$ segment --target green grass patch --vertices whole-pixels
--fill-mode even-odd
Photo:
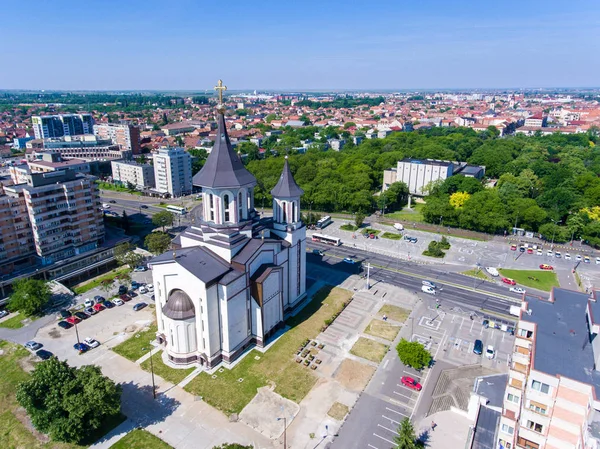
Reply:
[[[151,373],[151,362],[153,365],[154,373],[170,383],[177,385],[195,369],[195,367],[191,367],[186,369],[178,369],[172,368],[164,364],[159,353],[153,355],[152,362],[149,358],[140,364],[141,368]]]
[[[124,437],[116,443],[109,448],[111,449],[171,449],[172,447],[159,438],[147,431],[142,429],[137,429],[130,432]]]
[[[376,319],[373,319],[366,328],[364,332],[367,334],[381,338],[389,341],[393,341],[397,335],[401,327],[390,323],[389,322]]]
[[[248,404],[257,393],[257,389],[270,383],[275,384],[275,392],[290,400],[299,403],[313,387],[317,379],[314,373],[294,361],[296,353],[305,339],[312,339],[318,336],[325,321],[342,308],[343,303],[351,299],[352,293],[346,290],[327,286],[316,293],[311,302],[295,316],[285,322],[291,328],[277,340],[268,351],[264,353],[254,350],[248,354],[232,369],[224,368],[222,372],[216,371],[214,379],[203,371],[186,385],[185,390],[195,395],[203,397],[206,402],[227,414],[238,413]],[[237,381],[241,378],[242,382]]]
[[[459,273],[461,274],[472,277],[488,281],[490,280],[486,274],[480,269],[472,269]]]
[[[400,240],[402,239],[402,235],[400,234],[392,233],[388,232],[384,232],[381,236],[383,238],[389,239],[392,240]]]
[[[150,341],[155,339],[157,330],[157,324],[153,323],[150,327],[134,334],[128,339],[113,348],[113,351],[122,356],[134,362],[140,358],[152,348]],[[142,350],[146,347],[146,351]]]
[[[103,190],[105,190],[126,193],[141,196],[142,192],[138,191],[134,189],[129,189],[125,187],[114,184],[103,182],[97,182],[99,188]]]
[[[79,284],[73,287],[72,290],[77,294],[83,294],[92,289],[100,286],[103,281],[108,280],[113,280],[119,275],[131,271],[131,269],[127,267],[122,267],[110,271],[110,272]]]
[[[371,234],[378,235],[381,231],[374,229],[370,228],[367,228],[362,231],[362,234]]]
[[[379,309],[378,316],[382,317],[385,314],[388,318],[398,322],[404,323],[410,314],[410,310],[398,306],[392,305],[387,304],[383,306]]]
[[[340,229],[347,231],[351,231],[353,232],[357,230],[358,228],[358,227],[349,223],[348,223],[340,226]]]
[[[557,276],[553,271],[529,270],[498,269],[502,276],[513,279],[518,284],[522,286],[535,288],[539,290],[550,291],[554,287],[560,287]]]
[[[27,318],[20,314],[16,314],[16,315],[8,319],[1,322],[0,323],[0,327],[4,328],[13,329],[18,329],[24,326],[23,325],[22,321]]]
[[[414,203],[412,210],[406,209],[397,212],[387,213],[384,218],[391,219],[396,219],[400,221],[415,222],[425,222],[421,211],[425,205],[422,203]]]
[[[383,359],[389,348],[389,346],[368,338],[360,337],[351,349],[350,353],[359,357],[378,363]]]

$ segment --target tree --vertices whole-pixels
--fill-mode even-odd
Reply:
[[[171,227],[174,221],[174,216],[171,212],[164,210],[166,211],[161,211],[153,215],[152,219],[152,223],[156,226],[161,226],[164,234],[166,225]]]
[[[53,440],[74,443],[81,443],[93,435],[105,422],[114,418],[120,414],[121,406],[121,386],[116,384],[110,379],[102,375],[100,368],[96,366],[71,367],[64,361],[60,361],[55,356],[45,362],[37,363],[29,379],[18,385],[16,396],[18,402],[28,413],[34,426],[38,431],[49,435]]]
[[[114,251],[114,256],[117,261],[120,265],[126,264],[125,257],[133,248],[133,245],[129,242],[125,242],[115,246]]]
[[[432,357],[422,344],[418,342],[411,342],[403,338],[402,338],[396,347],[398,355],[403,364],[407,365],[419,370],[427,366],[431,363]]]
[[[41,313],[43,307],[47,304],[51,297],[51,292],[50,288],[46,282],[30,278],[28,279],[20,279],[13,284],[13,292],[10,296],[9,309],[13,311],[19,311],[24,315],[29,316]]]
[[[168,234],[161,232],[152,232],[145,238],[144,242],[149,251],[155,254],[160,254],[165,252],[168,248],[171,242],[171,239]]]
[[[461,209],[464,205],[466,201],[468,201],[471,196],[469,193],[465,192],[455,192],[450,196],[449,201],[450,205],[451,205],[456,209]]]
[[[355,215],[355,224],[357,228],[360,228],[364,222],[365,216],[365,215],[362,211],[358,211]]]
[[[424,447],[423,443],[417,439],[413,426],[409,418],[404,418],[402,422],[399,424],[397,432],[398,434],[394,439],[394,443],[397,445],[398,449],[419,449]]]
[[[226,443],[218,446],[214,446],[213,449],[253,449],[253,446],[249,445],[243,445],[236,443],[230,444],[232,443]]]
[[[130,228],[130,224],[128,215],[126,211],[124,210],[123,209],[121,220],[121,226],[127,234]]]

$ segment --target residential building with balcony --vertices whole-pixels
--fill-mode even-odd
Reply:
[[[498,447],[508,449],[595,449],[600,447],[600,340],[600,306],[596,296],[554,287],[548,300],[526,294],[522,304],[513,351],[509,360],[510,369],[498,431]]]
[[[34,263],[35,249],[32,230],[30,223],[23,191],[23,188],[5,187],[0,186],[0,274],[10,274],[21,266],[27,266]]]
[[[177,197],[192,193],[192,179],[191,156],[182,148],[173,148],[167,147],[165,148],[160,148],[153,158],[155,185],[155,190],[160,194],[168,194],[173,197]]]
[[[132,154],[136,155],[141,153],[140,138],[140,129],[136,126],[125,124],[115,124],[103,123],[101,124],[95,124],[93,127],[94,134],[100,139],[105,140],[109,140],[114,144],[119,145],[121,149],[130,150]]]
[[[141,164],[130,161],[111,161],[111,165],[113,182],[120,183],[124,185],[131,184],[141,190],[147,187],[151,188],[155,188],[155,175],[153,166],[149,164]]]
[[[89,134],[93,133],[93,126],[94,122],[91,114],[60,114],[56,115],[32,116],[32,121],[35,138],[39,139],[56,138],[66,136],[71,136]]]
[[[64,159],[81,159],[87,161],[106,161],[120,159],[130,160],[132,156],[132,151],[127,149],[122,149],[119,145],[113,144],[110,139],[100,139],[93,135],[84,135],[80,136],[67,136],[59,138],[47,139],[43,143],[44,150],[59,154]]]

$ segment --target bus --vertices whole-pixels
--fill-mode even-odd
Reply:
[[[333,237],[316,233],[312,235],[312,241],[319,242],[335,246],[340,246],[342,242],[340,238]]]
[[[323,229],[324,228],[332,222],[331,216],[326,216],[322,218],[316,223],[316,227],[319,229]]]
[[[169,211],[180,215],[184,215],[188,212],[187,211],[185,207],[183,207],[172,205],[168,205],[165,209]]]

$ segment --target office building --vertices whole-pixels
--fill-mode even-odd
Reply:
[[[141,164],[130,161],[112,161],[111,164],[113,182],[125,185],[131,184],[141,191],[146,187],[155,188],[155,176],[153,166],[148,164]]]
[[[600,448],[600,344],[600,306],[596,296],[554,287],[548,300],[526,294],[522,304],[513,351],[509,359],[509,377],[505,393],[497,440],[499,448],[547,449]]]
[[[140,140],[140,131],[138,127],[126,124],[110,124],[104,123],[102,124],[95,124],[93,128],[95,135],[100,139],[105,140],[109,140],[114,144],[119,145],[121,149],[130,150],[132,154],[136,155],[141,153]]]
[[[79,159],[63,159],[59,152],[43,151],[41,152],[34,152],[29,155],[29,160],[27,165],[30,173],[39,173],[52,172],[60,170],[72,170],[78,173],[87,174],[91,174],[91,167],[92,163]],[[13,180],[16,184],[21,182],[17,182],[14,177]],[[17,166],[13,168],[20,168],[24,166]],[[26,179],[22,182],[27,182]]]
[[[183,148],[170,148],[168,147],[159,149],[157,154],[155,154],[153,159],[154,163],[155,190],[160,194],[168,194],[173,197],[176,197],[192,193],[192,180],[191,157]]]
[[[126,149],[122,149],[119,145],[115,144],[109,139],[100,139],[93,135],[83,135],[81,136],[66,136],[59,138],[53,138],[44,140],[43,145],[44,150],[48,150],[55,153],[59,153],[63,159],[70,159],[74,158],[89,161],[105,161],[119,159],[124,159],[129,160],[132,156],[132,150]]]
[[[93,126],[94,122],[91,114],[60,114],[58,115],[32,116],[32,122],[36,139],[42,139],[89,134],[93,133]]]

